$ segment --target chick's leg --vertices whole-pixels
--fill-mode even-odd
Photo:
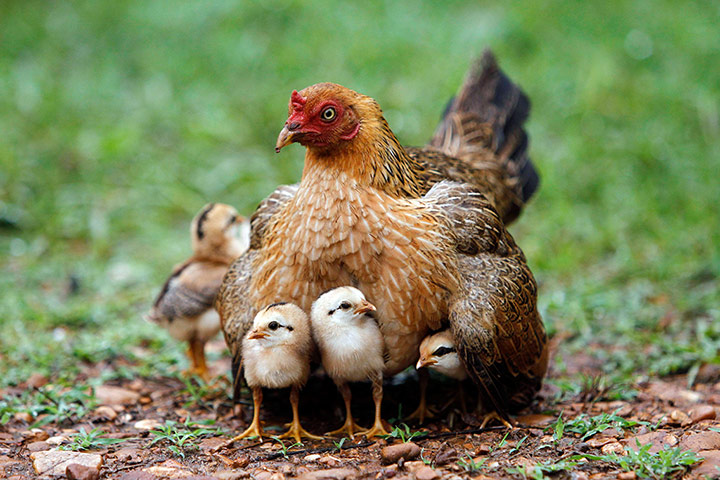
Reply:
[[[424,368],[418,370],[420,393],[420,403],[416,410],[407,417],[409,419],[418,419],[419,423],[423,423],[425,418],[434,418],[434,412],[427,406],[426,399],[427,388],[429,380],[429,372]]]
[[[382,377],[382,373],[379,372],[376,377],[373,378],[372,391],[373,389],[373,399],[375,403],[375,420],[373,426],[368,430],[362,432],[358,432],[359,435],[364,435],[368,438],[375,437],[373,436],[387,435],[388,433],[383,425],[381,417],[381,406],[383,394]]]
[[[204,350],[205,342],[195,339],[189,340],[189,348],[187,354],[191,363],[191,367],[184,373],[187,375],[197,375],[207,381],[209,378],[209,373],[207,367]]]
[[[301,442],[301,437],[304,437],[315,440],[322,440],[323,437],[310,434],[310,433],[303,429],[300,423],[299,418],[298,404],[299,402],[299,386],[293,385],[290,396],[290,400],[293,413],[293,419],[289,430],[277,438],[282,438],[293,437],[297,442]]]
[[[259,387],[252,387],[254,407],[252,424],[244,431],[244,432],[230,440],[229,443],[250,437],[257,437],[261,442],[263,431],[260,419],[260,409],[262,402],[262,389]]]
[[[327,433],[326,435],[337,435],[348,434],[352,439],[356,433],[363,428],[355,423],[351,411],[351,389],[347,383],[344,383],[337,386],[342,396],[345,404],[346,414],[345,421],[342,427],[336,430]]]

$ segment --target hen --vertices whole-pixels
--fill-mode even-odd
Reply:
[[[321,292],[342,285],[354,285],[377,307],[378,319],[388,352],[385,373],[391,375],[415,363],[420,342],[430,330],[441,329],[448,321],[471,378],[485,388],[487,405],[504,415],[513,398],[528,403],[526,393],[538,389],[547,364],[545,331],[536,309],[536,286],[523,256],[501,220],[512,221],[538,184],[537,176],[526,155],[527,137],[521,127],[530,106],[525,96],[498,68],[491,54],[486,53],[450,104],[431,144],[423,149],[406,149],[396,140],[374,99],[335,84],[318,84],[292,94],[288,120],[278,138],[277,150],[295,141],[307,147],[304,170],[299,185],[277,189],[253,214],[250,250],[233,265],[225,279],[217,304],[227,342],[233,354],[236,380],[242,360],[241,340],[258,308],[277,301],[292,301],[307,310]]]

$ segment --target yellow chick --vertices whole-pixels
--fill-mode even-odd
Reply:
[[[262,402],[262,388],[282,388],[291,387],[290,401],[293,413],[293,418],[290,429],[279,438],[293,437],[299,443],[301,438],[322,439],[305,431],[300,424],[298,411],[299,391],[306,382],[310,373],[310,362],[314,349],[310,329],[310,323],[306,313],[296,305],[282,302],[270,305],[261,310],[255,317],[252,326],[242,340],[242,363],[245,379],[253,394],[254,409],[252,423],[243,433],[235,437],[232,441],[255,436],[262,438],[263,431],[260,421],[260,409]]]
[[[320,351],[323,367],[336,384],[343,397],[346,409],[346,417],[343,427],[327,434],[332,435],[346,433],[352,437],[357,433],[369,437],[386,434],[381,418],[381,407],[383,392],[383,371],[385,364],[385,345],[378,325],[372,314],[376,309],[365,297],[361,291],[352,287],[339,287],[324,293],[312,304],[311,321],[313,336]],[[375,420],[372,428],[362,431],[354,421],[351,411],[351,392],[348,382],[372,380],[373,399],[375,403]]]
[[[220,329],[219,317],[213,306],[215,298],[220,288],[225,273],[232,262],[247,249],[248,240],[239,238],[238,233],[244,220],[232,206],[218,203],[211,203],[203,207],[193,220],[190,229],[192,241],[193,254],[191,258],[174,268],[171,276],[167,279],[147,316],[148,319],[166,328],[172,337],[189,343],[188,355],[192,365],[187,373],[196,374],[206,379],[209,377],[205,359],[204,346]]]

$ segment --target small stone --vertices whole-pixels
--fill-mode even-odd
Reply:
[[[100,473],[98,468],[91,467],[75,463],[71,463],[66,468],[66,475],[68,480],[98,480]]]
[[[33,420],[33,416],[26,412],[16,412],[13,416],[14,420],[27,423],[31,423]]]
[[[42,441],[46,440],[51,436],[46,431],[36,428],[29,431],[21,433],[25,437],[30,441]]]
[[[588,475],[584,472],[573,472],[573,477],[570,478],[573,478],[575,480],[589,480],[588,477]]]
[[[95,396],[99,404],[108,406],[117,404],[122,405],[130,405],[135,404],[139,401],[140,395],[136,392],[124,388],[105,385],[103,385],[95,388]]]
[[[684,450],[690,450],[694,452],[698,452],[702,450],[720,450],[720,433],[712,431],[703,431],[705,432],[692,433],[684,437],[680,441],[680,447]]]
[[[617,480],[633,480],[637,478],[635,472],[623,472],[618,474],[617,478],[619,479]]]
[[[672,425],[676,425],[685,426],[691,424],[690,416],[681,411],[676,409],[671,412],[668,423]]]
[[[314,462],[321,458],[321,455],[317,454],[311,454],[304,457],[303,460],[307,462]]]
[[[272,473],[269,479],[270,480],[285,480],[286,478],[284,474],[280,472],[274,472],[276,473]]]
[[[337,458],[330,455],[325,455],[318,459],[318,463],[320,463],[326,465],[330,467],[334,467],[340,464],[341,463],[340,459]]]
[[[95,409],[94,413],[95,419],[102,420],[111,421],[117,418],[117,412],[112,408],[108,406],[102,405]]]
[[[156,429],[162,426],[163,424],[157,420],[153,419],[146,419],[136,422],[132,427],[138,430],[143,430],[143,431]]]
[[[51,448],[50,446],[47,442],[43,441],[35,441],[37,442],[32,442],[26,445],[26,448],[31,452],[35,452],[48,450]]]
[[[56,446],[60,445],[64,443],[69,443],[70,441],[69,437],[64,435],[56,435],[58,436],[54,436],[47,439],[46,442],[51,445]]]
[[[242,470],[221,470],[223,471],[218,471],[214,473],[214,477],[220,480],[239,480],[252,477],[250,473]]]
[[[407,461],[417,458],[420,454],[421,450],[417,444],[410,442],[398,444],[384,447],[381,451],[381,456],[382,462],[386,464],[395,463],[402,458]]]
[[[37,372],[30,375],[27,380],[26,383],[28,387],[37,389],[42,387],[48,383],[48,378]]]
[[[478,448],[476,454],[481,455],[486,455],[490,453],[491,449],[490,445],[486,444],[481,444]]]
[[[67,466],[71,464],[79,464],[99,470],[102,464],[102,457],[97,454],[92,454],[79,452],[55,450],[50,450],[41,452],[33,452],[30,456],[33,462],[33,467],[38,474],[48,476],[65,474]]]
[[[211,453],[217,450],[221,446],[227,443],[227,439],[223,437],[209,437],[211,438],[206,438],[202,440],[199,444],[199,449],[205,453]]]
[[[434,463],[439,466],[448,464],[455,461],[458,457],[457,451],[452,447],[446,444],[436,453],[434,459]]]
[[[300,480],[345,480],[349,478],[352,478],[357,475],[357,471],[350,468],[335,468],[331,469],[321,470],[316,471],[306,472],[299,477]]]
[[[702,405],[694,408],[689,412],[690,419],[692,423],[697,423],[703,420],[712,420],[716,418],[716,412],[714,407],[710,405]]]
[[[520,425],[529,426],[544,426],[549,424],[554,421],[556,417],[548,415],[536,414],[530,414],[522,416],[516,418],[516,422]]]
[[[143,469],[144,472],[160,477],[172,479],[181,478],[185,478],[195,476],[192,472],[185,470],[183,465],[173,460],[168,460],[158,465]]]
[[[618,442],[612,442],[605,445],[601,448],[602,453],[606,455],[613,453],[620,455],[624,453],[624,449],[622,445]]]
[[[426,465],[425,465],[419,469],[415,472],[415,476],[416,480],[436,480],[440,478],[440,474],[432,468]]]
[[[254,479],[257,480],[269,480],[272,475],[272,473],[264,470],[259,470],[261,471],[256,471],[253,475]]]
[[[704,458],[702,462],[695,465],[692,470],[694,478],[717,478],[720,470],[720,450],[704,450],[699,452],[698,451],[698,456]]]

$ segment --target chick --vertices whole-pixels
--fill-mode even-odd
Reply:
[[[247,247],[248,240],[239,238],[238,232],[244,219],[233,207],[218,203],[210,203],[201,210],[192,221],[190,232],[192,240],[193,256],[183,263],[175,267],[171,275],[166,281],[147,316],[148,319],[168,329],[170,335],[179,340],[189,342],[188,355],[192,366],[186,373],[195,374],[207,379],[208,373],[204,351],[205,343],[216,335],[220,328],[219,316],[213,308],[213,303],[222,283],[223,278],[229,266]]]
[[[312,305],[311,318],[313,336],[319,348],[323,366],[342,394],[346,410],[346,417],[343,427],[327,434],[331,435],[346,433],[352,437],[357,433],[371,437],[388,433],[382,425],[381,414],[383,369],[385,365],[384,342],[378,325],[372,314],[377,308],[368,302],[362,292],[352,287],[339,287],[322,294]],[[375,419],[373,427],[368,430],[358,432],[359,426],[354,422],[351,411],[351,392],[348,382],[364,381],[371,380],[375,407]]]
[[[456,396],[459,400],[463,414],[467,413],[463,383],[468,377],[467,371],[462,363],[457,351],[455,342],[449,329],[428,336],[420,343],[420,358],[415,366],[419,370],[426,367],[458,381],[458,392]],[[491,419],[498,419],[509,428],[513,427],[505,420],[492,412],[484,417],[480,428],[484,428]],[[425,407],[427,382],[421,382],[421,394],[419,410]],[[481,399],[478,399],[476,414],[483,410]]]
[[[302,436],[313,439],[323,439],[305,431],[300,424],[298,410],[299,392],[309,377],[311,356],[314,348],[310,331],[310,322],[305,312],[296,305],[282,302],[270,305],[261,310],[254,318],[252,327],[242,340],[244,377],[253,394],[254,409],[252,423],[244,432],[233,439],[234,441],[253,436],[262,437],[263,431],[259,416],[262,399],[262,388],[282,388],[291,387],[290,400],[293,413],[293,418],[290,429],[279,438],[293,437],[299,443]]]

